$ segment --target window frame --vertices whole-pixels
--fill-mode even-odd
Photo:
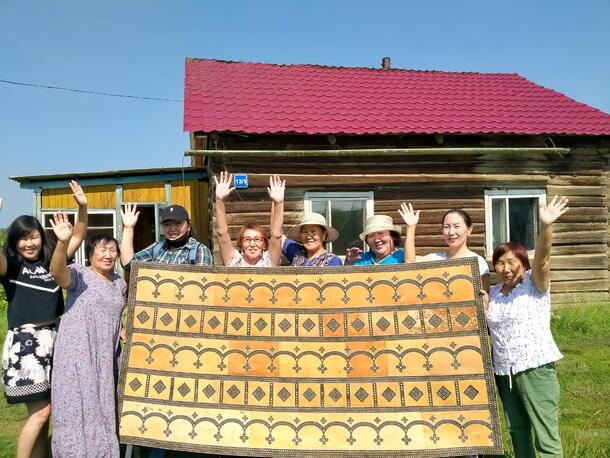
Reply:
[[[494,249],[493,242],[493,205],[492,201],[502,199],[508,201],[515,198],[529,198],[538,199],[538,205],[546,203],[547,193],[546,188],[531,188],[505,189],[495,188],[493,189],[485,189],[484,194],[485,224],[485,238],[486,258],[491,261]],[[505,205],[505,209],[506,229],[508,235],[510,233],[509,205]],[[538,236],[539,226],[538,221],[534,226],[534,239],[536,240]],[[528,255],[533,255],[535,250],[528,250]]]
[[[306,191],[303,198],[304,204],[304,212],[308,213],[312,212],[312,206],[313,202],[321,202],[326,201],[326,210],[330,220],[327,220],[328,224],[332,226],[332,201],[362,201],[365,203],[364,208],[364,214],[362,224],[363,229],[366,223],[366,219],[374,215],[374,191]],[[329,251],[333,251],[333,244],[329,241],[327,248]],[[345,254],[334,253],[344,261]],[[364,242],[364,249],[368,252],[368,246]]]
[[[117,216],[115,209],[87,209],[87,215],[96,214],[108,214],[112,215],[112,226],[88,226],[88,229],[112,229],[112,234],[115,239],[117,238],[116,227]],[[74,217],[74,221],[76,221],[78,216],[78,210],[72,209],[46,209],[41,210],[41,216],[43,229],[52,231],[52,227],[45,227],[45,219],[46,215],[52,215],[55,213],[60,212],[75,216]],[[85,265],[86,256],[85,255],[85,241],[83,241],[74,254],[74,260],[79,264]]]

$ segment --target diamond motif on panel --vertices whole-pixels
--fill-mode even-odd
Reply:
[[[208,322],[209,326],[213,329],[215,329],[220,324],[220,320],[215,316],[213,316]]]
[[[260,401],[266,394],[263,389],[259,386],[252,392],[252,395],[257,399],[255,400]]]
[[[193,326],[197,321],[193,316],[194,315],[190,315],[185,319],[185,323],[189,328]]]
[[[423,393],[421,390],[416,387],[415,387],[409,392],[409,396],[416,401],[417,401],[422,397]]]
[[[316,397],[316,393],[310,388],[308,388],[303,394],[304,397],[310,402]]]
[[[281,400],[285,402],[291,395],[289,391],[284,387],[278,392],[278,395]]]
[[[434,328],[438,327],[442,322],[443,321],[438,315],[434,314],[428,321]]]
[[[267,325],[266,321],[261,317],[255,323],[256,328],[260,331],[262,331]]]
[[[147,311],[141,311],[137,316],[137,317],[141,324],[143,324],[150,319],[150,316],[145,312]]]
[[[351,324],[352,327],[358,332],[362,331],[361,330],[365,325],[365,324],[360,318],[356,318]]]
[[[142,385],[140,381],[136,378],[134,378],[129,384],[129,385],[133,391],[137,391]]]
[[[414,318],[409,315],[402,321],[402,324],[406,326],[409,329],[413,328],[417,322]]]
[[[304,322],[302,326],[309,332],[315,327],[315,323],[309,318],[306,318],[308,319]]]
[[[216,391],[211,385],[212,384],[208,384],[203,390],[203,392],[206,396],[208,399],[214,395]]]
[[[234,385],[232,385],[227,392],[231,397],[231,398],[235,399],[240,393],[240,390]]]
[[[463,312],[459,312],[461,313],[454,319],[461,325],[464,326],[470,321],[470,317]]]
[[[165,313],[161,318],[162,323],[166,326],[170,324],[173,320],[172,316],[168,313]]]
[[[329,393],[329,397],[335,402],[337,402],[342,396],[341,392],[336,388],[335,388]]]
[[[333,318],[328,322],[327,327],[333,332],[334,332],[340,327],[340,323],[334,318]]]
[[[242,320],[238,317],[236,317],[231,323],[231,324],[236,331],[240,331],[239,330],[243,325],[243,324]]]
[[[153,387],[157,393],[158,395],[166,389],[166,386],[160,379]]]
[[[464,392],[464,394],[470,398],[472,401],[479,393],[479,392],[474,386],[470,385],[469,385]]]
[[[389,403],[396,395],[396,394],[391,388],[387,387],[382,394],[382,395]]]
[[[292,325],[285,317],[279,324],[280,329],[284,332],[287,332],[291,327]]]
[[[451,394],[451,392],[444,386],[442,386],[436,393],[442,400],[446,400]]]
[[[368,392],[361,387],[360,387],[358,391],[355,394],[356,398],[361,402],[364,402],[369,395]]]
[[[384,331],[387,329],[390,324],[390,323],[385,317],[381,317],[375,325],[383,331]]]
[[[183,383],[178,389],[178,391],[181,395],[183,397],[187,395],[191,390],[186,383]]]

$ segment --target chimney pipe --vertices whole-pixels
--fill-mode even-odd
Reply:
[[[387,70],[391,69],[390,58],[391,57],[383,57],[382,60],[382,68],[383,70]]]

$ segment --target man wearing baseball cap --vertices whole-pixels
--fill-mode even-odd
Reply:
[[[195,239],[192,232],[192,225],[187,210],[179,205],[170,205],[160,210],[160,219],[164,240],[157,242],[134,254],[133,244],[134,230],[139,214],[136,204],[126,204],[122,210],[123,230],[121,245],[121,263],[127,271],[132,260],[156,262],[168,264],[181,264],[212,265],[212,256],[208,247]]]

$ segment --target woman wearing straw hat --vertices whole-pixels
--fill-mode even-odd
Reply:
[[[291,263],[292,266],[342,266],[341,259],[333,253],[328,251],[325,246],[326,242],[331,242],[338,239],[339,235],[337,230],[327,224],[325,217],[317,213],[308,213],[303,216],[302,221],[288,230],[284,238],[282,251]]]
[[[346,265],[365,265],[388,264],[401,264],[405,262],[404,257],[404,251],[401,247],[401,227],[394,224],[392,218],[386,215],[375,215],[367,219],[364,231],[359,235],[360,239],[366,242],[369,247],[370,251],[363,254],[362,250],[357,247],[347,248],[345,261]],[[399,212],[407,224],[410,222],[405,219],[407,215],[413,215],[412,206],[408,214],[409,207],[403,203],[400,207]]]

